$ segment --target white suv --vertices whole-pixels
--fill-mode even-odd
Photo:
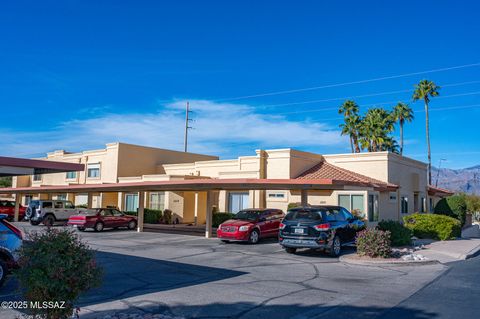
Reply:
[[[71,201],[63,200],[32,200],[27,208],[26,213],[26,219],[29,220],[32,225],[37,225],[42,222],[49,227],[58,221],[67,221],[69,217],[78,213],[78,211],[75,207]]]

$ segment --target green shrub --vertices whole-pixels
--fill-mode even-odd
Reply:
[[[301,203],[289,203],[287,207],[287,210],[289,210],[293,208],[301,206]]]
[[[235,215],[231,213],[225,212],[218,212],[212,214],[212,226],[218,228],[220,224],[226,221],[227,220],[232,219]]]
[[[165,209],[163,215],[162,219],[162,223],[167,224],[172,224],[172,211],[168,209]]]
[[[390,232],[376,229],[366,229],[359,232],[356,238],[357,254],[361,256],[368,256],[374,258],[378,257],[387,258],[391,256],[391,251]]]
[[[404,225],[413,231],[414,236],[421,238],[439,239],[442,240],[454,239],[461,236],[461,225],[459,220],[445,215],[427,214],[421,214],[417,213],[410,215],[404,216]]]
[[[449,216],[460,220],[462,227],[465,223],[467,208],[467,202],[465,194],[457,194],[440,200],[435,207],[434,212],[436,214]]]
[[[401,246],[410,245],[411,243],[412,231],[399,222],[397,221],[389,220],[387,221],[383,220],[378,223],[378,229],[385,231],[389,231],[391,235],[390,236],[392,246]]]
[[[75,308],[75,304],[80,294],[92,288],[99,286],[101,281],[102,269],[96,265],[94,253],[88,246],[79,239],[75,232],[69,230],[47,229],[46,232],[31,233],[29,236],[31,241],[23,245],[19,252],[19,269],[15,273],[25,299],[28,303],[35,302],[65,301],[64,308],[41,308],[31,309],[34,318],[53,318],[57,319],[70,318]]]
[[[157,224],[161,221],[163,214],[161,210],[156,210],[145,208],[144,211],[144,223],[155,224]],[[130,215],[134,216],[138,216],[138,212],[136,211],[134,212],[126,212],[124,213]]]

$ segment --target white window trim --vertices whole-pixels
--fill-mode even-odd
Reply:
[[[87,163],[86,168],[86,175],[87,179],[93,179],[91,180],[97,179],[101,179],[101,172],[102,164],[101,162],[98,162],[94,163]],[[90,177],[88,171],[89,173],[89,166],[91,165],[98,165],[99,174],[98,176]]]

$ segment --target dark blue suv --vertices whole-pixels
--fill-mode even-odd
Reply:
[[[342,246],[352,244],[354,244],[357,232],[365,228],[365,223],[354,216],[350,212],[344,208],[339,206],[308,206],[290,209],[280,225],[279,238],[279,242],[285,249],[287,253],[295,253],[298,248],[305,248],[316,249],[324,251],[335,257],[340,255]]]

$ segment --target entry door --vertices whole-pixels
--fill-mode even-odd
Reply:
[[[232,213],[236,213],[240,211],[241,210],[248,208],[249,202],[249,193],[247,192],[230,192],[229,195],[229,211]]]

